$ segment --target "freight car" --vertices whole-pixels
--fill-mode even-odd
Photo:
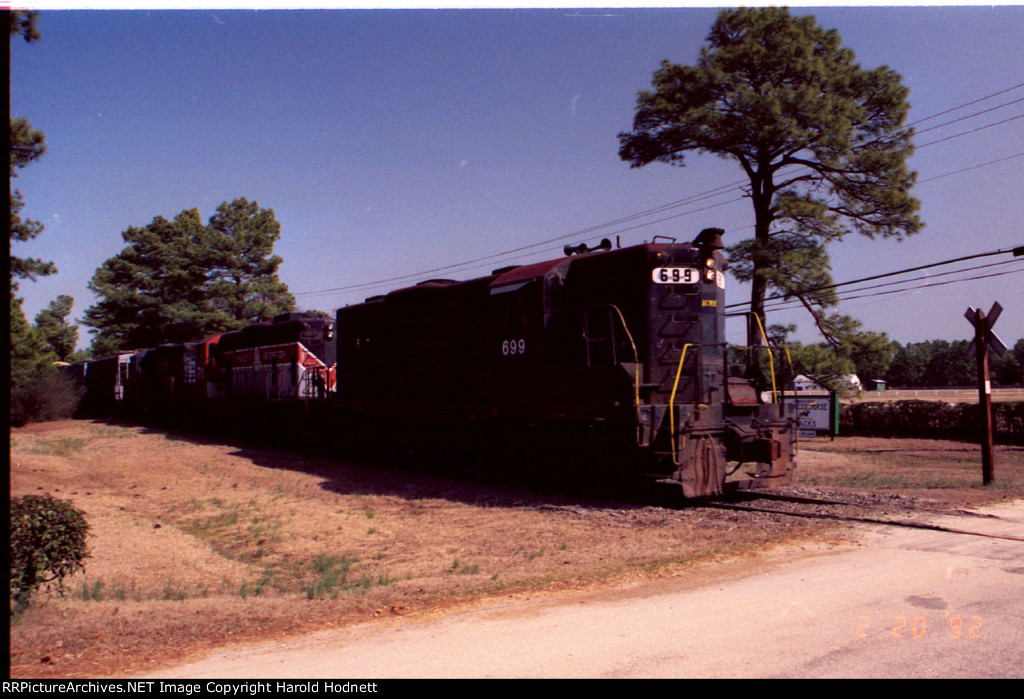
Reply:
[[[84,372],[91,405],[172,405],[198,422],[230,422],[256,432],[289,431],[304,441],[330,439],[344,448],[358,442],[370,447],[425,444],[472,445],[482,461],[514,468],[519,464],[577,473],[604,469],[624,478],[643,476],[677,483],[687,497],[715,496],[727,489],[788,484],[795,466],[795,430],[779,404],[762,399],[764,387],[752,379],[730,375],[726,357],[724,295],[726,265],[719,229],[706,229],[692,243],[656,242],[613,250],[607,241],[596,248],[568,247],[564,258],[505,268],[471,281],[431,280],[336,310],[335,324],[307,314],[291,314],[198,342],[137,351],[87,363]]]
[[[719,229],[706,229],[690,244],[654,243],[613,250],[607,241],[596,249],[567,248],[565,258],[496,270],[489,276],[467,281],[432,280],[337,310],[337,403],[350,413],[365,416],[398,432],[431,427],[461,435],[483,435],[499,449],[514,448],[523,454],[543,452],[549,462],[560,463],[569,454],[588,462],[679,483],[688,498],[722,494],[727,478],[727,461],[750,465],[747,473],[737,467],[732,482],[738,488],[788,483],[795,464],[794,428],[777,403],[762,402],[760,388],[750,380],[727,374],[724,320],[725,262]]]

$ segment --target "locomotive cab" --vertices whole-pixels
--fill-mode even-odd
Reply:
[[[752,487],[787,482],[792,469],[792,429],[776,405],[763,403],[755,381],[727,373],[724,312],[726,259],[722,253],[721,229],[706,229],[690,244],[656,242],[608,252],[584,251],[545,270],[544,301],[547,380],[560,388],[544,394],[547,407],[561,406],[560,416],[591,420],[621,444],[629,442],[635,455],[628,461],[647,475],[679,483],[688,498],[721,494],[726,487]],[[727,461],[750,464],[750,473],[736,466],[727,486]],[[617,458],[627,450],[609,449]]]

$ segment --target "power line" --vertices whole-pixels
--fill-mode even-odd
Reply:
[[[1024,113],[1001,121],[979,127],[963,132],[915,146],[915,148],[919,149],[947,141],[994,127],[1019,119],[1024,118]]]
[[[965,168],[940,175],[935,176],[921,180],[916,183],[918,185],[947,177],[995,164],[1001,163],[1006,161],[1024,156],[1024,152],[1020,152],[1012,155]]]
[[[586,235],[700,202],[726,194],[748,183],[747,180],[738,180],[700,193],[603,223],[516,248],[453,264],[398,276],[334,288],[292,293],[296,296],[309,296],[370,289],[398,282],[459,269],[466,271],[480,267],[478,263],[505,258],[530,250],[538,252],[537,248],[556,242],[573,238],[579,239]],[[613,231],[609,235],[616,235],[738,202],[743,200],[743,196],[645,222]],[[1021,83],[921,119],[913,123],[921,123],[1023,87]],[[922,148],[1000,125],[1024,117],[1020,115],[1008,119],[916,146]],[[1014,158],[1024,154],[1016,154],[924,180],[920,184]],[[920,133],[932,130],[1020,102],[1022,98],[924,130]]]
[[[916,136],[930,131],[937,130],[949,125],[970,119],[1018,103],[1024,102],[1024,98],[1021,98],[984,110],[949,121],[921,130],[915,132]]]
[[[894,286],[901,285],[924,280],[932,280],[939,277],[943,277],[975,271],[982,269],[990,269],[994,267],[1010,264],[1019,261],[1015,260],[1009,260],[1001,262],[984,264],[971,267],[932,274],[926,274],[908,279],[877,284],[872,285],[851,290],[846,293],[855,293]],[[784,299],[776,303],[771,304],[771,308],[781,308],[795,302],[791,299]]]
[[[921,289],[930,288],[962,283],[1003,276],[1010,274],[1015,274],[1024,272],[1024,268],[1017,269],[1005,270],[988,274],[977,275],[969,278],[948,280],[924,284],[909,288],[880,291],[869,294],[845,296],[843,299],[848,301],[877,296],[881,296],[914,291]],[[851,293],[855,294],[862,290],[852,290]],[[1006,264],[1011,264],[1018,261],[1010,261]]]
[[[1000,266],[1024,263],[1024,260],[1018,260],[1014,259],[989,265],[984,265],[941,273],[936,275],[926,275],[919,277],[849,290],[843,294],[838,294],[837,298],[840,302],[915,291],[922,289],[966,282],[1024,272],[1024,268],[997,271],[987,274],[976,275],[968,278],[937,281],[929,281],[928,283],[869,293],[861,293],[893,286],[902,285],[924,280],[931,280],[940,277],[966,273],[982,269],[992,269]],[[778,311],[797,308],[803,306],[799,300],[787,299],[774,303],[766,303],[765,310]]]
[[[683,206],[688,203],[694,203],[727,193],[747,181],[739,181],[701,193],[608,222],[582,229],[517,248],[466,261],[432,269],[384,279],[341,287],[303,292],[294,292],[294,296],[318,295],[371,288],[440,272],[464,268],[483,261],[501,258],[555,242],[572,238],[579,238],[587,234]],[[644,222],[630,227],[613,231],[611,235],[619,234],[741,201],[744,197],[738,197],[730,200],[666,217]],[[1020,153],[920,181],[919,184],[990,165],[1024,155]],[[1009,119],[931,142],[917,147],[921,148],[982,130],[1024,117],[1020,115]]]
[[[676,208],[691,203],[696,203],[727,193],[738,185],[731,184],[721,186],[712,190],[610,221],[509,250],[453,264],[422,271],[374,281],[328,289],[304,292],[292,292],[296,296],[321,294],[370,288],[386,284],[453,270],[489,260],[505,257],[567,239],[577,239],[587,234]],[[738,198],[727,201],[612,232],[612,235],[683,216],[743,200]]]
[[[519,259],[528,255],[509,256],[568,238],[578,237],[585,232],[590,232],[647,216],[669,210],[689,202],[695,202],[726,193],[741,183],[733,183],[635,214],[550,239],[511,250],[424,271],[340,287],[302,292],[292,292],[296,296],[317,296],[347,291],[366,290],[386,286],[395,282],[421,277],[439,272],[460,269],[467,271],[484,267],[478,263],[499,258]],[[613,231],[608,235],[615,235],[740,201],[743,198],[735,198],[728,201],[666,217],[657,219],[626,228]],[[1022,152],[922,180],[916,184],[921,184],[996,164],[1024,156]],[[546,248],[529,253],[555,251],[559,248]]]
[[[1024,245],[1017,248],[999,250],[960,257],[934,263],[904,269],[896,271],[833,284],[823,285],[801,291],[806,294],[848,286],[865,282],[877,280],[960,262],[1003,254],[1012,254],[1019,255],[1019,250],[1024,250]],[[788,301],[792,294],[779,294],[765,298],[765,302],[784,298]],[[749,306],[750,301],[725,305],[725,309]]]
[[[1024,82],[1018,84],[976,99],[931,115],[910,123],[908,126],[912,126],[959,110],[1012,91],[1024,87]]]
[[[738,184],[729,184],[706,192],[615,220],[510,250],[462,262],[404,275],[341,287],[303,292],[294,292],[294,296],[306,296],[321,295],[345,291],[366,290],[439,272],[460,269],[467,271],[480,268],[481,264],[471,268],[471,265],[500,258],[516,259],[509,256],[555,242],[571,238],[578,238],[585,234],[661,212],[671,210],[687,203],[693,203],[726,193]],[[609,235],[615,235],[742,201],[741,197],[646,222],[614,231]],[[917,184],[924,183],[1024,156],[1023,152],[923,180]],[[945,140],[986,128],[987,126],[940,140]]]

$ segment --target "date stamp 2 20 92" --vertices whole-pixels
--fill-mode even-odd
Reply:
[[[896,615],[882,622],[882,627],[888,630],[893,639],[918,639],[940,634],[944,637],[952,640],[980,638],[983,621],[981,617],[975,616],[964,617],[945,612],[942,619],[938,621],[934,620],[929,625],[929,619],[924,615],[911,616]],[[868,616],[860,615],[856,628],[856,636],[860,638],[868,638],[872,630],[873,620]]]

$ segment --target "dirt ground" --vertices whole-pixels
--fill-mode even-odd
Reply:
[[[777,544],[805,539],[841,541],[844,531],[835,522],[704,507],[659,496],[600,498],[529,489],[467,477],[437,477],[410,470],[255,447],[102,422],[65,421],[11,430],[11,496],[45,492],[70,500],[85,513],[91,529],[86,570],[68,581],[66,595],[41,594],[27,610],[11,617],[10,665],[12,677],[106,677],[156,668],[227,644],[287,636],[379,618],[426,614],[491,598],[542,594],[673,575],[699,563],[756,556]],[[805,441],[801,446],[796,490],[803,494],[865,491],[939,507],[973,506],[1024,496],[1024,447],[998,447],[995,485],[981,487],[979,447],[955,442],[843,438]]]

